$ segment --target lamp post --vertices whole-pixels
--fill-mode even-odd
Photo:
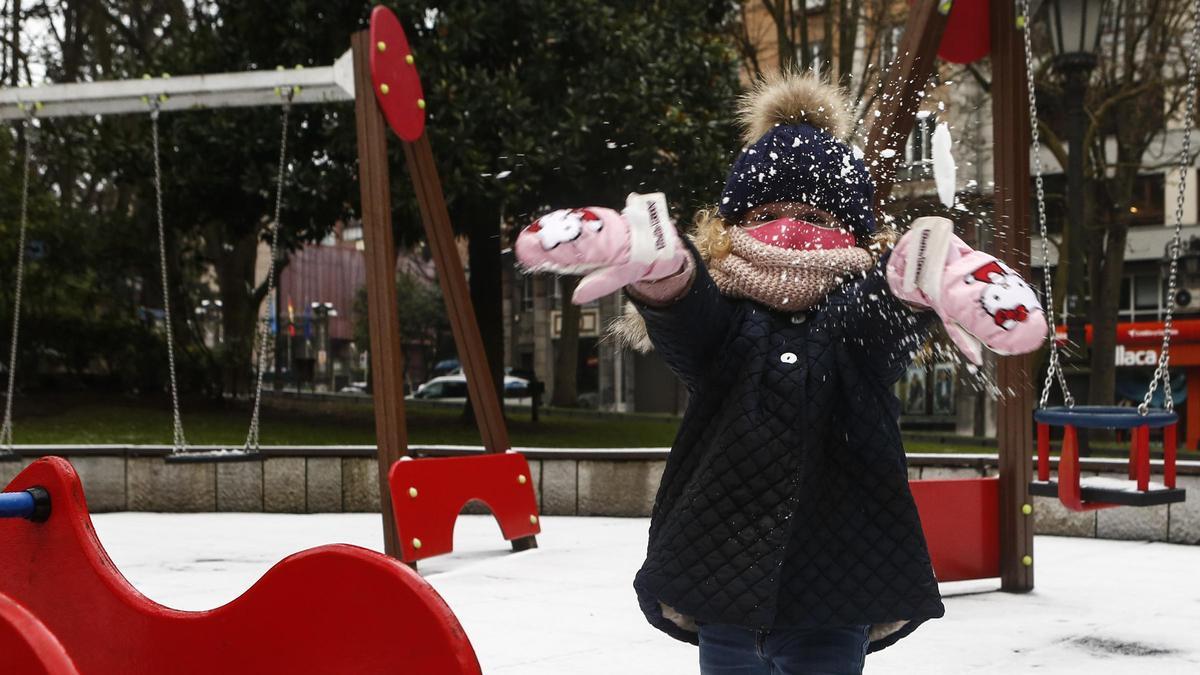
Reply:
[[[1084,106],[1090,75],[1097,62],[1101,15],[1105,4],[1103,0],[1049,0],[1046,7],[1055,56],[1052,66],[1063,76],[1065,100],[1067,107],[1067,135],[1069,150],[1067,171],[1068,221],[1065,232],[1069,250],[1069,263],[1066,296],[1067,327],[1068,339],[1076,348],[1080,361],[1086,352],[1085,323],[1083,301],[1087,294],[1084,266],[1085,262],[1085,218],[1084,163],[1086,150],[1083,146],[1088,121]]]
[[[317,332],[318,353],[317,358],[318,365],[325,370],[324,374],[328,375],[330,383],[330,390],[334,391],[334,371],[332,361],[332,348],[329,320],[339,315],[331,302],[312,302],[311,307]]]

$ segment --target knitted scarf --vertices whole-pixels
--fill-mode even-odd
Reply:
[[[862,248],[851,248],[801,251],[776,247],[759,241],[739,227],[729,227],[727,232],[733,242],[729,255],[709,260],[708,267],[711,277],[724,295],[752,300],[783,312],[800,312],[810,307],[843,282],[848,275],[863,273],[874,264],[870,253]]]

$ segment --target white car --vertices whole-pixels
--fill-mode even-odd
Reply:
[[[419,386],[412,398],[426,400],[434,400],[446,402],[464,402],[467,398],[467,384],[465,376],[461,374],[452,374],[434,378]],[[529,405],[531,401],[529,391],[529,381],[525,379],[506,374],[504,382],[505,392],[505,399],[518,405]]]

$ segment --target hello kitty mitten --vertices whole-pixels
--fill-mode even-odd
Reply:
[[[625,208],[620,214],[608,208],[592,207],[554,211],[540,218],[520,233],[514,246],[516,257],[530,271],[585,275],[576,287],[572,301],[576,304],[584,304],[633,283],[661,279],[680,271],[688,256],[669,218],[665,198],[661,192],[647,195],[629,194]]]
[[[896,245],[887,264],[887,281],[894,295],[903,301],[933,309],[944,322],[947,332],[969,361],[977,365],[982,363],[980,343],[1000,355],[1022,354],[1036,350],[1047,337],[1047,322],[1035,290],[1012,269],[991,255],[972,249],[954,235],[952,221],[939,217],[918,218]]]

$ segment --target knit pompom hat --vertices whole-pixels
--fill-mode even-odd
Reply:
[[[738,222],[747,211],[761,204],[776,202],[802,202],[828,211],[860,236],[872,233],[876,227],[873,209],[873,184],[861,159],[843,140],[852,128],[848,102],[842,91],[808,72],[765,76],[740,100],[739,121],[744,130],[743,141],[747,144],[733,165],[718,207],[719,214],[728,222]]]

